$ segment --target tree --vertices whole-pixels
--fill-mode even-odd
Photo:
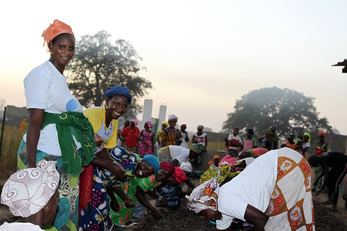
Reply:
[[[318,118],[318,114],[313,103],[314,99],[313,98],[304,96],[303,94],[293,90],[287,89],[282,89],[275,87],[270,88],[265,88],[254,90],[245,95],[242,96],[240,100],[237,100],[234,108],[234,112],[228,113],[228,117],[223,126],[224,131],[229,131],[234,127],[239,127],[241,130],[248,127],[255,128],[258,134],[264,134],[265,130],[274,125],[280,135],[287,135],[290,133],[301,134],[305,131],[315,131],[323,128],[331,131],[331,126],[326,118]]]
[[[93,35],[86,35],[82,36],[81,40],[76,42],[75,56],[67,68],[69,79],[69,87],[74,93],[82,105],[88,107],[92,105],[100,106],[103,100],[103,94],[107,88],[116,85],[120,85],[128,87],[134,99],[132,104],[133,108],[139,109],[140,108],[136,103],[136,99],[145,95],[148,92],[145,90],[153,88],[151,82],[139,76],[139,72],[142,68],[139,63],[141,60],[136,51],[129,42],[121,39],[115,41],[115,45],[110,42],[111,35],[105,31],[101,31]]]

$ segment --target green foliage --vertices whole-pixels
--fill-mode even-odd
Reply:
[[[98,106],[102,104],[104,91],[111,86],[118,85],[127,86],[134,97],[133,107],[136,106],[136,98],[146,95],[146,90],[152,88],[151,82],[139,76],[139,72],[142,68],[139,63],[141,60],[136,51],[128,41],[117,39],[113,45],[110,41],[111,35],[105,31],[101,31],[93,35],[88,35],[82,36],[81,40],[76,42],[75,56],[67,68],[69,79],[69,87],[82,105],[88,107],[92,105]]]
[[[314,99],[313,98],[304,96],[303,94],[293,90],[287,89],[282,89],[275,87],[270,88],[265,88],[254,90],[245,95],[242,96],[240,100],[237,100],[232,113],[228,113],[228,119],[224,122],[223,127],[224,131],[229,131],[234,127],[238,127],[241,129],[249,127],[255,128],[258,134],[264,134],[265,130],[272,126],[276,126],[279,135],[286,135],[290,133],[294,133],[299,134],[306,130],[313,131],[322,128],[329,130],[331,130],[331,126],[326,118],[318,118],[318,114],[313,103]]]

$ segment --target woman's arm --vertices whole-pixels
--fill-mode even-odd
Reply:
[[[44,115],[44,110],[42,109],[28,109],[29,113],[28,128],[28,130],[26,138],[26,149],[28,157],[28,167],[36,167],[36,158],[37,146],[39,139],[40,135],[40,131],[42,126]]]
[[[145,196],[145,192],[139,187],[137,187],[136,190],[136,197],[141,204],[147,208],[156,219],[158,219],[162,218],[162,216],[156,208],[152,206],[146,198]]]
[[[114,163],[107,151],[107,149],[104,149],[102,150],[95,155],[97,156],[93,159],[92,164],[99,167],[106,169],[112,172],[119,180],[123,180],[126,178],[125,171],[121,165],[117,163]]]
[[[266,224],[269,218],[268,216],[261,211],[254,207],[248,204],[246,208],[245,214],[244,216],[245,220],[255,225],[255,231],[263,231]]]

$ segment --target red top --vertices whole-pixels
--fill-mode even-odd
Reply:
[[[136,127],[127,127],[122,130],[121,134],[124,138],[125,140],[124,142],[127,147],[137,147],[139,135],[140,133],[139,129]]]

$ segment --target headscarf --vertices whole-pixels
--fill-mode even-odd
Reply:
[[[214,155],[213,158],[213,160],[217,159],[220,160],[220,156],[218,155]]]
[[[177,121],[177,119],[178,119],[176,115],[172,114],[171,113],[168,117],[168,121],[172,121],[173,120]]]
[[[199,129],[203,130],[204,128],[204,126],[203,125],[199,125],[198,124],[197,129]]]
[[[129,104],[130,104],[132,100],[132,95],[131,97],[130,92],[128,88],[129,87],[117,86],[113,86],[105,91],[104,96],[106,98],[107,98],[111,97],[115,95],[119,95],[123,96],[127,98]]]
[[[187,180],[187,177],[184,171],[184,170],[179,167],[175,167],[174,170],[174,177],[175,181],[179,184],[181,184]]]
[[[167,171],[170,175],[173,175],[175,171],[175,168],[173,164],[168,161],[162,161],[160,164],[160,169]]]
[[[153,127],[153,123],[150,121],[148,121],[144,124],[147,125],[148,128],[152,128]]]
[[[20,170],[11,175],[4,185],[1,195],[1,203],[7,205],[14,216],[28,217],[40,211],[49,201],[56,191],[59,183],[59,174],[55,167],[55,161],[50,161],[42,160],[37,163],[37,167]]]
[[[219,164],[220,166],[227,165],[234,166],[232,165],[236,164],[237,160],[236,158],[229,155],[227,155],[223,157]]]
[[[158,171],[160,167],[160,165],[158,159],[153,155],[145,155],[143,159],[145,161],[150,165],[153,167],[154,171],[154,172],[156,175]]]
[[[45,30],[43,31],[42,36],[44,39],[44,43],[48,44],[50,42],[56,37],[61,34],[65,33],[70,34],[74,36],[74,34],[70,26],[59,20],[55,19],[53,23],[49,25],[49,27]]]
[[[305,136],[309,137],[308,138],[308,142],[312,141],[311,140],[311,136],[310,132],[305,132],[304,135]]]
[[[163,120],[162,125],[165,125],[167,128],[169,125],[167,121],[164,121]]]

